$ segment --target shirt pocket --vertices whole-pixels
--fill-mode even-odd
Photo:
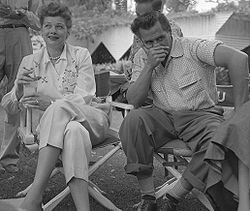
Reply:
[[[151,85],[151,90],[152,92],[157,94],[158,93],[162,93],[163,89],[162,88],[161,80],[163,80],[161,75],[159,75],[155,73],[152,74]]]
[[[185,89],[192,86],[193,85],[195,86],[196,83],[196,86],[201,79],[201,77],[197,75],[198,74],[194,71],[190,72],[191,71],[186,71],[188,72],[177,77],[176,78],[178,85],[180,89]]]
[[[201,77],[194,71],[186,71],[185,74],[182,75],[176,78],[179,88],[181,94],[186,104],[192,107],[196,107],[196,103],[197,98],[200,94],[200,93],[204,91],[204,87],[203,86]]]

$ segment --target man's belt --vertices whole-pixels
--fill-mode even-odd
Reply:
[[[4,25],[0,25],[0,29],[11,28],[17,28],[22,27],[26,27],[26,25],[22,24],[6,24]]]

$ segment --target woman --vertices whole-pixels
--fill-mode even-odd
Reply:
[[[250,132],[249,128],[250,122],[250,101],[248,100],[231,115],[218,129],[209,145],[208,149],[206,153],[205,159],[211,167],[210,178],[213,178],[213,181],[209,181],[214,183],[222,181],[225,187],[238,198],[240,196],[239,206],[238,210],[250,210],[249,197],[249,180],[250,158]],[[240,177],[242,184],[238,181]]]
[[[88,160],[90,156],[91,146],[100,142],[105,132],[109,125],[108,115],[102,110],[91,106],[96,89],[93,69],[90,55],[87,49],[79,47],[73,47],[65,42],[69,34],[72,23],[71,14],[68,8],[58,3],[51,3],[41,8],[39,15],[42,28],[42,35],[45,41],[46,46],[36,53],[25,57],[20,64],[19,71],[14,88],[5,96],[4,107],[13,112],[18,112],[21,104],[25,106],[44,111],[38,128],[39,140],[39,154],[37,168],[33,184],[30,190],[21,205],[22,210],[32,211],[41,210],[42,195],[52,171],[59,156],[61,154],[66,181],[70,189],[77,210],[89,211],[88,188]],[[28,85],[35,84],[37,91],[35,94],[24,88]]]

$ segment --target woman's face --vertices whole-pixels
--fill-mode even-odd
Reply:
[[[45,17],[44,20],[42,27],[42,35],[47,46],[51,47],[55,47],[55,48],[64,46],[66,40],[69,34],[69,30],[66,25],[65,21],[62,17],[58,16],[54,17]]]

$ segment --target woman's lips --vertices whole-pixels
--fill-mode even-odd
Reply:
[[[58,37],[52,36],[48,36],[49,39],[53,41],[55,41],[59,39]]]

